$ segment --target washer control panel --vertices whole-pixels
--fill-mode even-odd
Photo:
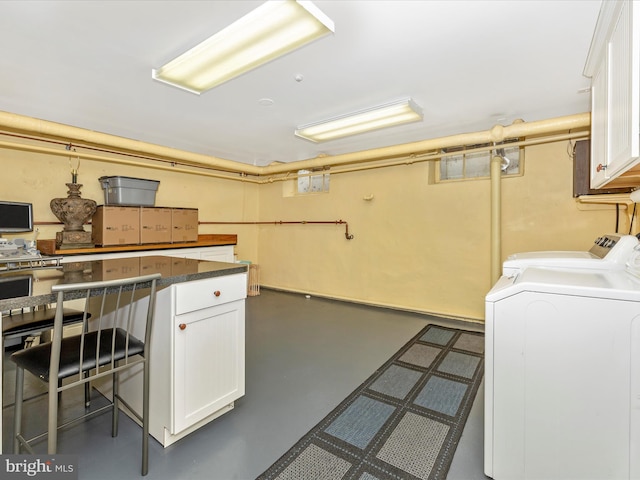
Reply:
[[[604,258],[611,250],[620,240],[621,236],[619,235],[611,234],[609,235],[604,235],[597,238],[594,243],[589,252],[600,258]]]

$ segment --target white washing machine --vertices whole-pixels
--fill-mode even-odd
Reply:
[[[508,256],[503,265],[503,275],[510,275],[521,271],[528,266],[603,269],[607,270],[614,269],[624,269],[626,262],[634,248],[639,244],[638,237],[630,235],[609,234],[596,238],[589,251],[547,251],[518,253]]]
[[[622,269],[572,269],[528,267],[518,274],[501,277],[486,297],[485,444],[484,473],[497,480],[534,479],[640,479],[640,277],[640,246],[631,253],[629,268]]]

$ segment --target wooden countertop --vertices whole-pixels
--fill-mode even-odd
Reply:
[[[37,241],[37,248],[43,255],[70,255],[104,253],[147,250],[156,250],[180,248],[189,248],[231,245],[237,245],[237,234],[205,234],[198,236],[198,240],[194,242],[129,245],[119,245],[89,248],[67,249],[56,249],[55,239],[45,239]]]

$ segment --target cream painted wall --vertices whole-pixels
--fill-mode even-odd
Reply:
[[[424,163],[331,176],[330,193],[295,197],[283,197],[281,184],[262,185],[260,192],[260,220],[347,220],[355,239],[346,241],[341,226],[270,226],[261,228],[259,235],[261,279],[263,285],[315,294],[450,316],[481,320],[484,316],[484,296],[490,288],[490,181],[480,180],[434,184],[428,184],[428,165]],[[567,141],[544,146],[527,147],[525,154],[525,176],[503,179],[503,258],[510,253],[535,250],[587,250],[598,235],[611,232],[615,224],[614,211],[609,207],[581,210],[572,196],[572,161],[567,152]],[[363,200],[367,195],[375,195],[372,201]]]
[[[543,145],[528,148],[526,152],[525,176],[503,181],[503,256],[518,252],[537,250],[587,250],[595,238],[606,233],[615,233],[616,219],[615,207],[611,205],[587,205],[578,203],[572,198],[573,186],[573,159],[568,155],[567,141],[553,144]],[[629,225],[624,208],[621,205],[619,232],[628,233]]]
[[[78,182],[83,184],[82,197],[94,199],[100,205],[104,203],[104,194],[98,178],[102,176],[124,176],[160,180],[156,198],[156,206],[199,208],[199,221],[253,221],[257,219],[258,185],[179,173],[82,159],[79,170]],[[0,149],[0,164],[3,170],[0,180],[0,199],[34,203],[34,221],[58,222],[49,207],[50,199],[57,197],[66,197],[67,188],[65,184],[71,181],[71,177],[68,158],[12,150]],[[216,233],[238,234],[237,258],[256,261],[258,254],[256,227],[252,225],[202,225],[199,230],[199,234]],[[55,232],[62,230],[62,225],[40,227],[39,239],[55,238]],[[26,238],[31,238],[29,234],[21,234]],[[90,226],[85,226],[85,230],[90,230]]]
[[[286,185],[278,182],[257,185],[95,161],[82,160],[78,181],[84,184],[82,196],[102,202],[103,192],[97,179],[104,175],[118,175],[161,180],[155,204],[162,206],[193,207],[199,208],[201,221],[348,221],[354,240],[345,240],[343,225],[203,225],[199,233],[238,233],[237,256],[259,264],[262,285],[305,293],[481,321],[484,315],[484,296],[491,286],[489,249],[490,195],[488,179],[431,185],[428,181],[429,164],[421,163],[331,176],[331,190],[327,195],[283,196]],[[536,250],[587,250],[596,236],[614,231],[615,220],[613,207],[579,207],[572,196],[572,161],[567,152],[567,142],[526,148],[525,176],[503,180],[503,257],[514,252]],[[49,209],[50,198],[67,195],[64,183],[70,180],[68,158],[0,149],[0,164],[5,169],[0,179],[0,198],[34,203],[36,221],[57,221]],[[53,238],[61,226],[41,227],[40,238]],[[629,227],[623,220],[621,231]],[[363,199],[370,195],[374,197],[370,202]]]

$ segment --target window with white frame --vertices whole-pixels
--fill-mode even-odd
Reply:
[[[303,194],[316,193],[329,192],[330,178],[328,171],[324,169],[316,171],[312,170],[298,170],[297,194]]]
[[[441,182],[453,180],[477,179],[490,177],[490,170],[491,158],[497,154],[503,158],[501,168],[503,176],[514,176],[521,175],[523,171],[524,148],[519,146],[508,146],[517,140],[511,140],[499,145],[495,145],[492,149],[482,149],[493,145],[489,144],[473,145],[442,150],[448,155],[442,157],[439,161],[437,181]]]

